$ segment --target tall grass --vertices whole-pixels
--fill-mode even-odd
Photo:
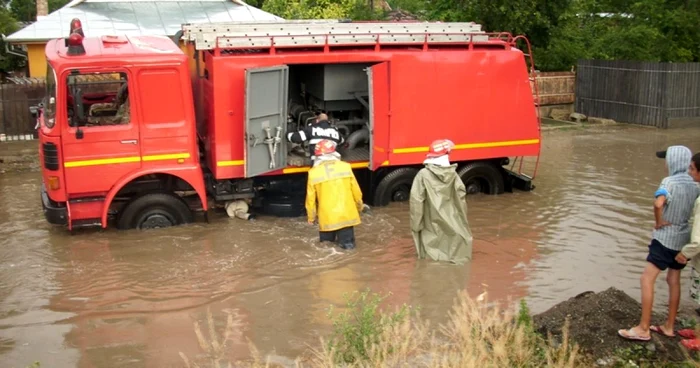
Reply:
[[[578,347],[568,342],[568,321],[565,326],[562,341],[556,342],[549,338],[544,338],[535,333],[526,305],[522,302],[519,312],[489,306],[485,293],[474,299],[463,293],[459,294],[446,322],[433,328],[417,311],[405,305],[392,312],[384,312],[379,306],[386,297],[366,291],[347,298],[347,308],[339,314],[328,313],[333,325],[333,333],[327,338],[321,338],[320,346],[309,351],[309,357],[296,359],[296,367],[353,367],[362,368],[411,366],[431,368],[472,367],[554,367],[558,368],[573,367],[581,364],[581,357],[578,353]],[[214,358],[223,356],[217,352],[226,342],[225,337],[222,342],[216,339],[216,344],[199,341],[202,348],[211,352],[213,367],[221,367],[219,361]],[[254,362],[248,364],[257,367],[268,366],[253,349]],[[189,368],[192,364],[180,353]]]

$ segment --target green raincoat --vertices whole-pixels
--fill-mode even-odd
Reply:
[[[443,166],[428,164],[420,170],[413,181],[410,197],[410,219],[413,238],[419,258],[423,259],[427,256],[436,261],[447,261],[458,264],[462,264],[471,260],[472,256],[472,244],[473,238],[467,220],[466,189],[464,184],[456,172],[457,165]]]

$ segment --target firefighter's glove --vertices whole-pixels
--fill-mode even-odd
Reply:
[[[371,213],[371,209],[369,205],[365,204],[363,204],[361,212],[363,214],[369,214]]]

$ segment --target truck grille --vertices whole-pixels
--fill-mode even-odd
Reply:
[[[47,170],[56,171],[59,169],[59,165],[58,150],[57,146],[51,142],[42,143],[42,147],[44,159],[44,166]]]

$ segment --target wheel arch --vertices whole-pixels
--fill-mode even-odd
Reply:
[[[187,170],[171,170],[153,169],[151,170],[144,170],[133,173],[124,177],[112,187],[105,198],[103,211],[101,219],[103,227],[107,228],[107,221],[109,210],[115,197],[119,194],[121,190],[128,186],[129,184],[149,175],[162,175],[166,177],[171,177],[182,181],[190,186],[197,193],[203,210],[208,211],[208,202],[202,173],[199,169]]]

